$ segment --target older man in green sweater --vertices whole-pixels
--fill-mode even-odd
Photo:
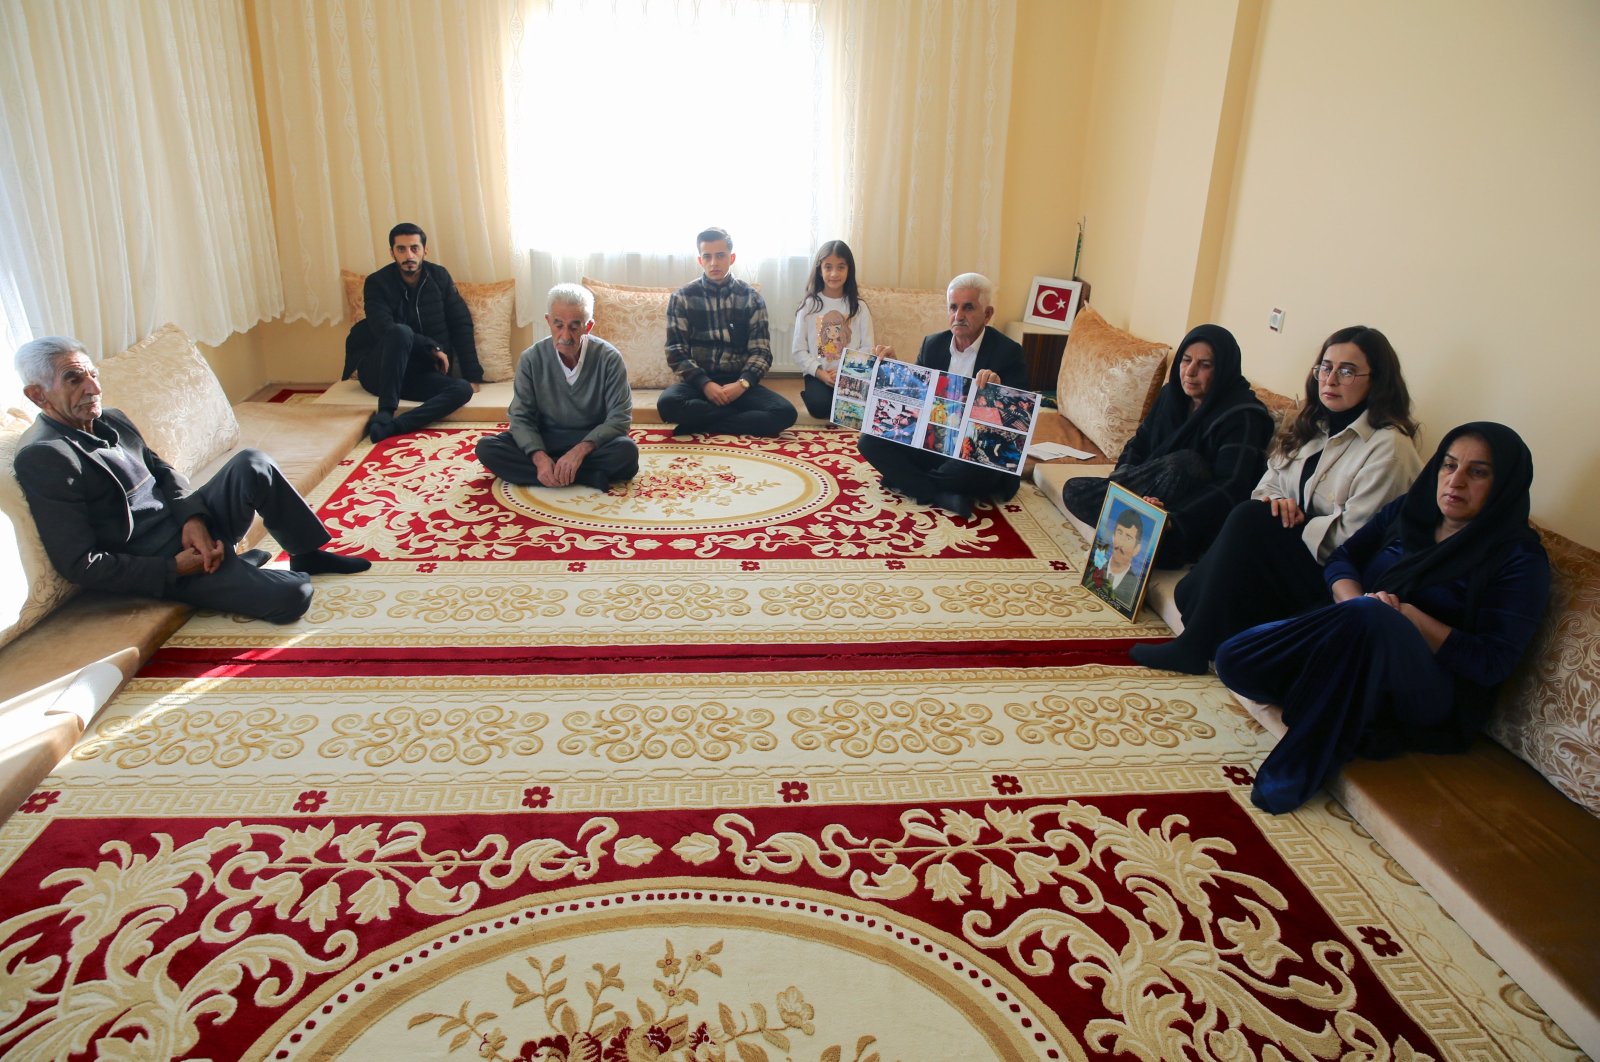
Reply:
[[[593,294],[577,284],[561,284],[549,290],[546,319],[552,334],[524,351],[519,360],[508,417],[511,430],[483,438],[475,448],[479,460],[489,471],[511,483],[527,486],[564,487],[575,484],[607,491],[613,482],[630,480],[638,473],[638,448],[629,437],[633,399],[623,358],[616,348],[593,334]]]

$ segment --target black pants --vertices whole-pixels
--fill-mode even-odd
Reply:
[[[1204,654],[1206,661],[1214,658],[1218,646],[1232,635],[1270,621],[1288,618],[1332,601],[1323,579],[1321,566],[1305,545],[1299,527],[1285,529],[1266,502],[1248,499],[1233,508],[1213,544],[1175,588],[1174,598],[1184,622],[1184,632],[1173,642],[1192,655]]]
[[[614,482],[633,479],[640,464],[638,446],[624,434],[596,448],[581,463],[573,482],[602,489]],[[530,456],[523,451],[511,433],[507,432],[484,436],[476,446],[476,455],[485,468],[500,478],[517,485],[529,486],[538,485],[537,472]],[[587,430],[545,430],[543,434],[547,453],[552,460],[558,460],[586,437]]]
[[[378,407],[381,412],[395,413],[401,400],[421,402],[419,406],[395,416],[395,426],[402,432],[416,431],[441,419],[470,401],[473,391],[469,383],[439,370],[432,341],[416,334],[405,324],[395,323],[378,336],[376,346],[369,347],[358,365],[357,374],[362,387],[378,397]]]
[[[707,399],[701,390],[681,380],[664,389],[657,403],[658,414],[664,423],[675,425],[679,433],[707,432],[759,436],[777,436],[796,422],[797,412],[787,398],[758,383],[751,385],[743,394],[727,405],[719,406]],[[715,383],[728,384],[739,378],[733,376],[722,379],[712,378]]]
[[[207,508],[212,535],[224,544],[224,558],[217,571],[180,577],[165,597],[200,608],[287,624],[301,617],[309,606],[313,592],[308,576],[294,571],[256,568],[237,558],[233,545],[244,536],[258,513],[269,531],[291,556],[315,551],[327,543],[332,536],[267,454],[249,448],[234,456],[216,475],[196,490]],[[170,544],[171,556],[182,550],[181,540]]]
[[[803,379],[802,400],[809,414],[814,417],[824,420],[830,419],[834,395],[834,388],[813,375],[807,374]]]
[[[1020,477],[1007,472],[949,458],[924,450],[888,441],[872,435],[862,434],[859,438],[860,453],[882,476],[887,485],[925,504],[932,504],[939,495],[957,495],[969,502],[986,500],[1005,501],[1016,495]]]

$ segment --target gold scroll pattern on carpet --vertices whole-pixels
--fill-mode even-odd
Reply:
[[[20,1016],[24,1000],[43,1005],[0,1047],[30,1058],[64,1055],[71,1037],[106,1026],[141,1036],[146,1057],[181,1057],[198,1043],[200,1021],[224,1023],[234,1014],[226,995],[246,977],[276,976],[276,998],[285,1002],[299,994],[308,975],[341,971],[373,947],[362,938],[405,910],[430,918],[468,915],[501,889],[589,880],[610,864],[669,876],[718,861],[740,875],[774,882],[803,869],[863,900],[890,906],[917,893],[962,911],[959,933],[976,950],[1002,955],[1027,978],[1043,979],[1069,967],[1078,986],[1093,987],[1106,1015],[1088,1021],[1080,1033],[1086,1044],[1143,1058],[1247,1056],[1246,1030],[1282,1048],[1284,1057],[1417,1057],[1403,1040],[1390,1045],[1364,1014],[1350,973],[1357,959],[1344,939],[1315,940],[1303,953],[1287,945],[1278,915],[1289,903],[1270,883],[1229,862],[1236,849],[1226,838],[1190,834],[1181,814],[1147,825],[1139,808],[1119,820],[1088,804],[1073,801],[1026,806],[918,807],[901,812],[896,833],[862,837],[841,823],[761,834],[742,813],[716,814],[707,833],[651,818],[667,832],[624,834],[616,817],[591,815],[567,836],[539,836],[516,843],[500,832],[483,835],[469,850],[434,845],[424,823],[288,826],[234,823],[211,828],[198,840],[180,845],[159,831],[144,848],[112,841],[96,867],[64,867],[49,875],[46,885],[67,887],[55,901],[0,924],[0,951],[11,988],[0,1026]],[[73,926],[70,956],[21,961],[19,940],[62,922]],[[257,915],[268,912],[321,938],[310,948],[284,934],[254,931]],[[1298,1022],[1263,1002],[1288,994],[1315,1016]],[[1214,896],[1235,896],[1244,916],[1228,917],[1213,910]],[[162,931],[191,909],[201,921],[197,932]],[[202,970],[185,984],[173,973],[204,957]],[[1435,986],[1436,1007],[1462,1005]],[[798,990],[787,1001],[794,1015],[806,1014]],[[1003,924],[999,916],[1015,905],[1027,908]],[[83,956],[104,954],[104,964],[79,965]],[[434,1013],[413,1023],[460,1020]],[[566,1030],[557,1003],[553,1023]]]
[[[85,768],[97,763],[115,771],[164,766],[273,772],[290,765],[316,773],[346,765],[395,771],[408,766],[498,767],[530,774],[567,773],[597,757],[611,763],[742,764],[817,770],[868,760],[888,770],[902,757],[989,755],[998,770],[1045,749],[1136,764],[1136,754],[1172,751],[1181,763],[1254,742],[1248,719],[1230,698],[1202,679],[1160,678],[1138,694],[1115,689],[1121,669],[1102,666],[1015,671],[920,672],[914,687],[892,672],[875,681],[855,673],[647,676],[517,676],[386,679],[134,680],[118,702],[119,713],[100,719],[73,753],[73,763]]]
[[[1165,626],[1147,610],[1136,624],[1127,621],[1087,591],[1055,573],[979,579],[940,570],[895,570],[838,577],[773,564],[687,576],[676,567],[646,576],[595,571],[588,561],[582,571],[542,572],[521,565],[494,575],[400,576],[377,571],[362,581],[321,584],[306,615],[299,622],[270,630],[235,617],[205,614],[195,617],[167,644],[195,648],[275,645],[290,637],[299,647],[431,647],[450,643],[437,624],[471,622],[473,646],[612,645],[647,639],[652,644],[753,644],[796,641],[844,643],[970,639],[979,623],[984,637],[999,639],[1155,637],[1167,634]]]

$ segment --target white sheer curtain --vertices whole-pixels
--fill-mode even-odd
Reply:
[[[675,287],[696,277],[694,234],[712,225],[727,229],[734,239],[735,274],[760,284],[771,308],[776,366],[787,366],[788,333],[813,252],[838,215],[830,173],[835,155],[828,60],[812,0],[523,0],[511,58],[513,214],[524,295],[538,305],[549,285],[585,274],[614,283]]]
[[[170,319],[199,340],[214,344],[277,313],[282,299],[242,6],[213,0],[63,1],[0,0],[0,232],[0,303],[8,345],[34,334],[72,333],[97,353],[114,353]],[[0,378],[11,379],[9,355]]]
[[[520,0],[507,87],[512,99],[511,198],[523,298],[535,300],[550,284],[587,274],[616,284],[679,285],[695,276],[693,233],[719,223],[734,235],[738,273],[761,284],[771,308],[777,366],[787,368],[788,335],[816,245],[836,237],[852,243],[863,282],[937,288],[959,271],[997,270],[1016,0]]]
[[[834,87],[835,125],[843,131],[838,171],[843,214],[835,225],[847,233],[863,278],[876,284],[939,288],[959,272],[974,270],[998,280],[1005,159],[1016,20],[1015,0],[826,0],[822,26],[841,74]]]
[[[397,221],[414,221],[429,234],[429,258],[448,268],[457,280],[485,282],[509,278],[513,270],[506,182],[505,56],[513,19],[510,0],[418,0],[391,3],[374,0],[262,0],[254,5],[276,204],[277,245],[282,262],[286,319],[328,324],[342,317],[339,269],[368,272],[388,261],[387,232]]]

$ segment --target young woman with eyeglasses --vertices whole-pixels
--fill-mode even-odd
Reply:
[[[1214,542],[1175,590],[1175,600],[1184,622],[1184,632],[1168,643],[1134,646],[1132,658],[1144,666],[1198,674],[1206,670],[1220,642],[1239,631],[1328,603],[1321,567],[1331,553],[1390,501],[1407,490],[1422,465],[1413,441],[1417,428],[1396,352],[1382,332],[1365,325],[1339,329],[1325,340],[1306,380],[1304,401],[1298,414],[1274,440],[1265,474],[1248,500],[1233,508]]]

